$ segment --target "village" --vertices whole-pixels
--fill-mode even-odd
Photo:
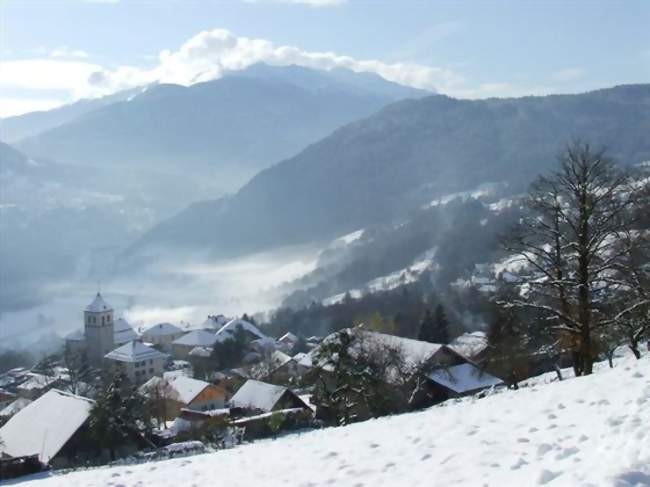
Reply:
[[[6,478],[47,469],[73,468],[110,463],[125,458],[145,460],[226,447],[291,430],[343,424],[382,415],[424,408],[451,398],[474,394],[506,384],[479,364],[488,344],[483,332],[466,333],[445,344],[404,338],[368,330],[361,325],[322,337],[299,337],[289,332],[279,337],[269,337],[247,316],[231,319],[213,314],[198,326],[161,323],[136,331],[124,318],[114,318],[115,311],[99,292],[83,312],[83,329],[66,335],[64,351],[30,369],[17,367],[0,375],[0,475]],[[111,422],[120,421],[118,440],[105,443],[97,440],[99,407],[117,388]],[[145,412],[128,426],[129,407]],[[355,379],[371,386],[355,388]]]

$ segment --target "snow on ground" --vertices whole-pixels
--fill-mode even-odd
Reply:
[[[650,354],[639,361],[629,357],[617,361],[613,370],[603,367],[593,376],[548,383],[554,374],[544,376],[518,391],[505,390],[485,397],[454,400],[421,412],[373,420],[345,427],[326,429],[261,441],[214,453],[138,465],[96,469],[68,474],[34,477],[20,484],[26,487],[135,486],[159,486],[226,485],[230,487],[267,486],[432,486],[532,486],[536,485],[593,487],[608,486],[619,487],[650,486]]]

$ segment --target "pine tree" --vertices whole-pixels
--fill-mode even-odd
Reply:
[[[430,310],[431,309],[426,308],[424,316],[420,324],[420,327],[418,337],[419,340],[424,341],[435,343],[434,337],[435,333],[435,325],[434,318]]]
[[[450,342],[449,329],[449,323],[443,307],[440,303],[436,308],[433,320],[434,324],[434,331],[433,342],[438,343],[446,344]]]
[[[146,424],[142,397],[138,396],[136,390],[123,371],[118,371],[111,377],[110,381],[100,392],[90,413],[90,430],[100,447],[108,449],[112,460],[116,459],[116,452],[119,447],[132,443],[141,436]]]

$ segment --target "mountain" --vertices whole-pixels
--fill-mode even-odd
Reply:
[[[94,110],[64,124],[18,142],[17,147],[29,154],[51,157],[62,162],[99,166],[135,167],[179,174],[191,173],[222,182],[227,181],[230,190],[237,187],[261,168],[291,155],[346,123],[367,116],[397,99],[412,96],[422,96],[429,93],[400,86],[382,79],[354,73],[328,72],[293,66],[281,67],[255,65],[245,70],[230,74],[223,78],[187,87],[165,84],[151,86],[141,94]]]
[[[94,99],[83,99],[71,104],[46,111],[38,111],[16,116],[0,119],[0,140],[10,144],[25,138],[41,133],[58,126],[69,122],[94,110],[113,103],[126,100],[140,93],[145,88],[134,88],[134,89],[122,91],[118,93]]]
[[[625,163],[636,163],[650,159],[650,85],[629,85],[582,94],[506,99],[460,100],[438,95],[416,100],[399,101],[363,120],[349,124],[296,155],[259,173],[233,197],[197,203],[153,229],[134,247],[134,251],[150,248],[176,249],[180,247],[208,249],[220,256],[246,253],[276,246],[328,239],[373,224],[398,219],[406,213],[429,203],[438,196],[475,187],[485,182],[503,182],[514,192],[523,190],[534,176],[552,166],[564,145],[576,137],[607,147],[610,155]]]

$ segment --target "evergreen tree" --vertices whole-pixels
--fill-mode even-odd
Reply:
[[[100,447],[108,449],[112,460],[116,459],[116,452],[119,447],[131,444],[141,438],[146,425],[143,401],[123,371],[118,371],[111,378],[107,385],[100,391],[90,413],[90,427],[91,433]]]
[[[434,337],[435,335],[435,324],[433,315],[428,307],[425,311],[424,317],[420,323],[420,327],[418,337],[419,340],[424,341],[435,343]]]
[[[440,304],[436,307],[433,319],[434,325],[434,330],[433,343],[439,343],[446,344],[450,342],[449,329],[449,323],[444,310],[443,306]]]

